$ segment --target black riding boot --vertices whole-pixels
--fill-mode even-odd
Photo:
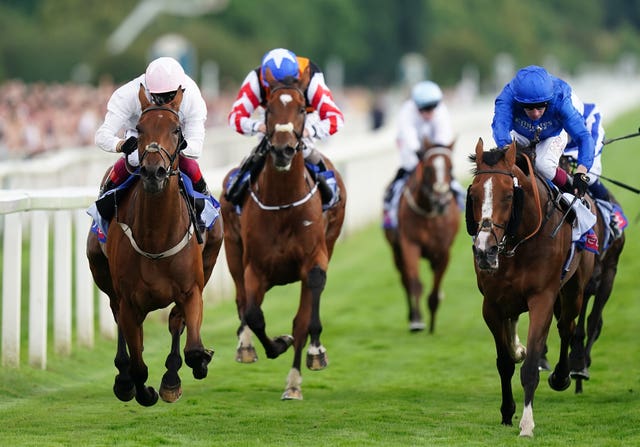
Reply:
[[[210,194],[205,180],[203,176],[199,181],[193,184],[193,187],[195,191],[205,195],[210,195]]]
[[[318,183],[318,188],[320,192],[323,205],[329,205],[333,199],[334,195],[333,191],[327,182],[326,177],[320,173],[327,171],[326,165],[322,159],[316,164],[318,169],[315,174],[316,176],[316,180]]]
[[[119,185],[117,185],[109,178],[104,184],[101,188],[100,191],[99,195],[101,196],[106,192],[111,190],[117,187]]]

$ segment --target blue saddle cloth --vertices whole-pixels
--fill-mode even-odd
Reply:
[[[98,202],[112,200],[116,202],[123,192],[130,188],[133,183],[137,180],[137,175],[132,174],[119,186],[102,194],[87,210],[87,214],[91,216],[93,220],[91,227],[91,231],[97,235],[100,242],[106,242],[106,236],[108,232],[109,224],[112,216],[104,216],[99,210],[105,208],[98,206]],[[191,180],[185,173],[180,173],[186,194],[195,200],[204,200],[204,206],[199,217],[204,223],[207,231],[213,226],[220,215],[220,203],[211,195],[206,195],[194,190]]]

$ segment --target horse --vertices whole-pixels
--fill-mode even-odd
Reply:
[[[324,212],[317,182],[305,166],[302,139],[306,115],[306,101],[304,92],[309,82],[310,74],[307,68],[298,79],[288,83],[278,83],[267,69],[266,79],[271,87],[271,94],[265,105],[266,142],[263,167],[251,180],[248,193],[242,200],[240,214],[226,197],[226,189],[233,169],[224,177],[221,209],[225,224],[224,246],[229,269],[235,285],[237,310],[240,321],[236,361],[250,364],[258,359],[252,340],[252,333],[256,335],[264,348],[267,358],[275,359],[293,345],[294,349],[293,363],[287,378],[282,400],[302,399],[301,356],[308,337],[311,343],[307,351],[306,366],[312,370],[324,369],[328,363],[326,349],[321,342],[320,298],[326,283],[328,265],[343,224],[347,196],[342,178],[329,159],[324,157],[327,168],[334,171],[339,191],[339,200]],[[282,335],[271,339],[266,332],[264,315],[261,308],[266,292],[274,286],[294,283],[301,282],[299,306],[293,322],[293,335]]]
[[[148,369],[143,359],[143,322],[149,312],[166,307],[173,303],[168,320],[168,326],[171,337],[171,348],[165,364],[168,369],[162,378],[159,395],[166,402],[176,402],[182,394],[181,382],[178,372],[182,364],[180,352],[180,337],[186,326],[185,360],[197,380],[206,377],[213,351],[204,347],[200,335],[203,312],[202,290],[210,277],[222,244],[222,221],[218,218],[210,229],[195,237],[191,205],[183,197],[179,183],[178,159],[182,137],[178,112],[183,96],[181,88],[170,103],[161,106],[151,105],[141,84],[139,94],[142,113],[137,124],[140,165],[136,181],[118,200],[116,211],[110,222],[105,243],[100,242],[96,234],[90,231],[87,241],[87,255],[93,278],[97,286],[108,295],[112,312],[117,326],[117,351],[114,364],[118,370],[113,388],[114,394],[122,401],[136,400],[141,406],[152,406],[158,401],[158,394],[153,387],[144,385],[148,378]]]
[[[450,186],[452,178],[452,153],[453,143],[448,146],[434,145],[426,139],[419,153],[419,163],[408,179],[401,195],[398,207],[398,227],[384,229],[385,236],[392,249],[395,265],[400,274],[409,307],[409,331],[422,331],[425,327],[420,307],[423,285],[420,279],[419,262],[421,258],[428,261],[433,275],[433,282],[431,290],[427,296],[427,302],[430,313],[429,333],[434,333],[436,313],[442,299],[441,284],[449,262],[451,246],[459,228],[460,214],[456,200]]]
[[[578,320],[575,334],[572,340],[570,354],[571,376],[575,381],[575,393],[580,394],[583,390],[583,380],[590,380],[589,367],[591,363],[591,349],[601,333],[603,322],[603,310],[611,294],[617,270],[617,265],[625,243],[625,233],[605,247],[604,242],[607,236],[608,226],[599,207],[596,207],[598,220],[596,233],[600,244],[600,251],[595,260],[594,272],[584,292],[582,308]],[[593,297],[593,302],[587,318],[588,303],[591,297]],[[615,198],[610,192],[611,202],[620,205]]]
[[[473,237],[473,256],[478,288],[483,296],[482,316],[494,338],[497,356],[496,364],[500,378],[502,394],[501,410],[502,424],[511,426],[516,407],[511,384],[516,362],[524,361],[520,371],[521,384],[524,390],[524,407],[520,424],[520,436],[533,436],[533,399],[539,380],[539,364],[545,345],[551,323],[555,314],[561,342],[558,362],[547,380],[551,388],[560,392],[570,386],[569,345],[575,330],[575,320],[581,309],[585,289],[594,268],[594,254],[586,250],[572,250],[572,227],[565,219],[565,213],[554,201],[552,192],[546,182],[534,173],[531,160],[525,155],[516,156],[515,142],[505,150],[484,151],[483,142],[480,138],[470,159],[476,163],[473,181],[469,188],[466,213],[467,232]],[[519,315],[529,312],[529,328],[526,347],[521,344],[517,334],[517,324]]]

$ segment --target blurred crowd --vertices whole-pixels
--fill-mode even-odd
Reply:
[[[0,161],[31,158],[43,153],[63,148],[82,147],[86,146],[95,147],[94,140],[95,131],[102,122],[106,111],[106,105],[113,92],[118,86],[106,77],[97,86],[69,83],[63,84],[27,83],[17,79],[0,84]],[[220,124],[222,113],[228,107],[221,103],[225,100],[206,98],[209,109],[209,125]],[[231,99],[225,99],[229,104]]]

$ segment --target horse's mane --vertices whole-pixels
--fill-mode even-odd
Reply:
[[[483,152],[482,161],[489,166],[494,166],[505,157],[506,151],[495,147],[487,151]],[[529,165],[527,162],[525,155],[531,157],[519,148],[516,153],[516,160],[515,165],[527,175],[529,175]],[[476,154],[470,154],[468,158],[472,163],[476,164]],[[478,172],[477,166],[475,166],[471,169],[471,173],[475,176]]]

